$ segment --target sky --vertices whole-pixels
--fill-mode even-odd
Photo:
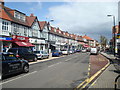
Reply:
[[[6,2],[5,5],[6,6],[13,9],[16,9],[24,13],[29,16],[32,13],[34,13],[35,17],[36,15],[40,21],[46,21],[55,20],[52,22],[50,22],[51,25],[55,27],[59,27],[62,31],[67,31],[72,34],[83,35],[85,35],[90,36],[90,37],[99,41],[100,34],[101,35],[105,36],[109,39],[108,40],[112,37],[112,33],[113,19],[112,17],[107,17],[107,15],[114,15],[116,19],[116,26],[118,23],[118,2],[110,1],[102,1],[104,2],[93,1],[77,2],[72,1],[68,2],[66,1],[68,0],[65,0],[61,2],[54,1],[48,2],[39,1],[33,2],[34,1],[18,2],[14,2],[16,1],[10,2]]]

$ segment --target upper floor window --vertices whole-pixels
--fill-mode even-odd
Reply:
[[[16,18],[22,21],[25,21],[25,15],[19,12],[15,11],[14,16]]]
[[[2,30],[8,30],[8,22],[4,21],[2,21]]]

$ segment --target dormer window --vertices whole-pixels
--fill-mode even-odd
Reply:
[[[24,14],[20,12],[15,10],[14,13],[14,17],[20,20],[25,22],[25,16],[26,18],[25,14]]]

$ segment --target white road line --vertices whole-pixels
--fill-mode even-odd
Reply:
[[[54,64],[47,67],[52,67],[56,65],[62,63],[61,62]]]
[[[70,58],[64,61],[69,61],[74,58],[78,57],[77,55],[76,57]]]
[[[34,72],[29,73],[17,78],[9,80],[9,81],[4,82],[0,83],[0,85],[13,81],[21,78],[29,75],[37,72],[38,71],[34,71]]]

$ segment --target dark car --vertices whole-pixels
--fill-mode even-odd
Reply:
[[[27,48],[11,48],[7,51],[10,52],[11,52],[15,54],[17,58],[18,57],[22,59],[24,59],[30,61],[37,61],[37,55],[33,53],[33,51]]]
[[[23,60],[22,58],[22,60],[16,57],[13,53],[6,52],[4,53],[0,53],[0,63],[2,66],[2,70],[0,70],[1,72],[1,76],[5,76],[13,74],[20,72],[25,72],[25,73],[29,72],[29,65],[27,60]]]
[[[63,53],[59,50],[53,50],[52,52],[52,56],[61,56],[62,54]]]
[[[79,49],[77,49],[76,52],[81,52],[81,50]]]

